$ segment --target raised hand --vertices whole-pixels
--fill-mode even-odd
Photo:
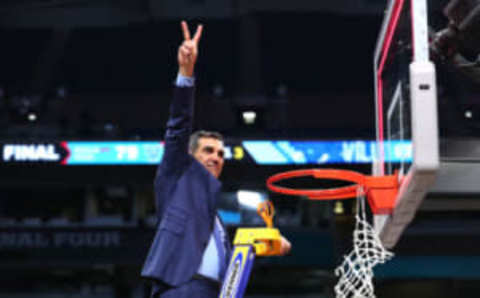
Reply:
[[[198,44],[200,40],[202,33],[203,29],[203,25],[198,25],[195,34],[192,39],[191,37],[188,25],[185,21],[182,21],[181,24],[184,40],[180,46],[178,50],[178,55],[179,73],[184,76],[191,77],[193,76],[194,68],[197,59],[198,53]]]

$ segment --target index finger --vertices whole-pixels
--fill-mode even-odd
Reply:
[[[187,21],[182,21],[181,24],[183,34],[184,38],[184,40],[189,40],[191,39],[190,32],[188,28],[188,26],[186,22]]]
[[[203,29],[203,25],[199,24],[201,25],[198,25],[194,36],[193,38],[194,42],[198,44],[202,34]]]

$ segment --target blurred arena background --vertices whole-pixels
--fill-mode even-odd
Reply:
[[[275,224],[293,243],[292,255],[282,258],[260,258],[256,260],[246,295],[251,298],[290,297],[333,297],[334,269],[350,247],[354,211],[352,202],[314,202],[298,197],[288,197],[268,192],[264,182],[270,175],[287,170],[309,167],[333,167],[370,173],[372,157],[368,149],[375,136],[372,58],[386,3],[379,0],[294,1],[282,0],[3,0],[0,4],[0,140],[2,151],[0,169],[0,298],[145,298],[149,293],[147,284],[139,278],[140,269],[153,235],[155,223],[152,186],[156,158],[163,136],[173,82],[176,75],[176,50],[181,40],[179,21],[185,18],[192,24],[199,22],[205,24],[197,70],[196,128],[221,131],[227,138],[228,158],[222,178],[224,194],[220,208],[232,236],[237,226],[253,226],[263,224],[248,203],[271,199],[277,210]],[[478,77],[462,73],[453,65],[437,60],[437,76],[442,160],[460,160],[463,164],[434,187],[423,203],[414,221],[395,248],[396,258],[376,271],[375,288],[378,297],[477,297],[480,289],[480,189],[477,185],[480,155],[480,87]],[[449,21],[442,12],[449,0],[428,1],[431,30],[435,33],[446,27]],[[343,157],[330,162],[318,155],[316,161],[298,159],[294,152],[316,151],[320,145]],[[274,147],[284,149],[282,159],[265,161],[265,149]],[[463,55],[474,60],[480,51],[468,44]],[[316,186],[315,181],[298,181],[298,185]]]

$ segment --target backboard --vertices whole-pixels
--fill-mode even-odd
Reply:
[[[389,0],[374,54],[374,67],[376,122],[376,136],[377,148],[376,157],[373,163],[373,175],[390,175],[398,172],[400,186],[393,213],[389,215],[374,215],[374,225],[385,247],[390,248],[396,244],[402,233],[414,217],[417,209],[434,181],[439,165],[436,80],[435,69],[429,58],[428,21],[427,0]],[[401,153],[394,148],[406,148]],[[400,142],[407,146],[398,146]]]

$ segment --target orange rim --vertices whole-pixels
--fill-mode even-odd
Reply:
[[[274,175],[268,178],[266,182],[267,186],[271,191],[287,195],[292,195],[305,196],[313,200],[335,200],[352,198],[358,196],[361,190],[358,186],[363,186],[363,194],[366,194],[373,212],[377,214],[382,213],[391,213],[394,207],[396,197],[398,190],[398,175],[382,176],[369,176],[354,171],[333,169],[304,169],[285,172]],[[328,189],[295,189],[279,186],[274,183],[292,178],[305,177],[310,176],[320,179],[328,179],[352,182],[353,184],[348,186]]]
[[[288,195],[295,195],[306,196],[312,199],[321,200],[344,199],[351,198],[357,196],[358,186],[365,184],[365,175],[353,171],[330,169],[309,169],[305,170],[295,170],[277,174],[272,176],[267,179],[267,186],[271,191]],[[311,176],[315,178],[323,179],[341,180],[356,183],[352,185],[343,187],[328,189],[293,189],[276,185],[273,183],[293,178],[306,177]]]

